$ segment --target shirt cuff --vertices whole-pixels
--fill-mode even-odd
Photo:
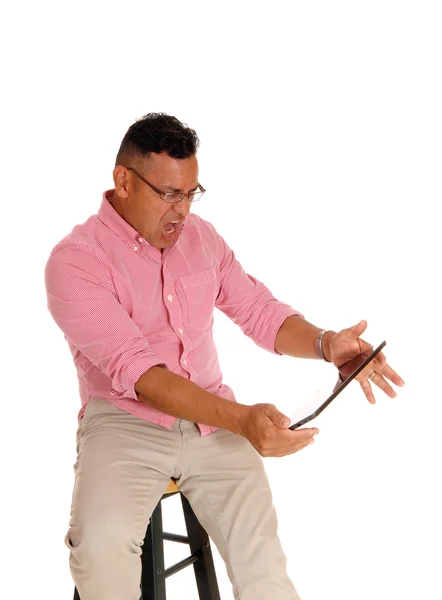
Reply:
[[[112,387],[111,394],[116,397],[134,399],[132,400],[140,401],[135,390],[135,385],[141,376],[152,367],[157,366],[168,368],[166,363],[150,355],[151,356],[140,356],[126,367],[124,374],[117,379],[115,376],[112,382]]]

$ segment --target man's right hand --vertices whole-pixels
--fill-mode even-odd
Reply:
[[[249,406],[241,418],[239,425],[241,434],[246,437],[262,457],[280,457],[295,453],[310,444],[314,442],[314,436],[320,431],[316,428],[308,428],[297,430],[289,430],[290,419],[278,410],[275,405],[264,403]]]

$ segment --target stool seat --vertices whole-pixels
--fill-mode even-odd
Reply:
[[[175,482],[172,479],[164,493],[166,494],[175,493],[179,491],[179,489]]]

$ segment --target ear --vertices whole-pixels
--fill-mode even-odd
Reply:
[[[113,171],[113,178],[115,190],[116,195],[123,199],[128,198],[130,185],[131,185],[130,174],[127,170],[123,165],[117,165]]]

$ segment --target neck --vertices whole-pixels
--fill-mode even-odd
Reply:
[[[123,213],[122,206],[119,197],[115,194],[114,194],[108,198],[109,203],[111,204],[118,214],[124,218]]]

